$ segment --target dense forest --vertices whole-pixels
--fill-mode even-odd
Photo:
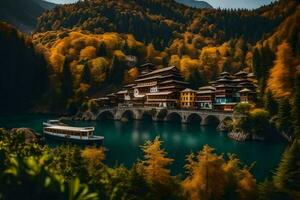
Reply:
[[[34,103],[38,103],[47,88],[48,82],[48,74],[47,63],[44,54],[38,52],[38,51],[33,44],[30,37],[25,36],[10,25],[0,22],[0,66],[1,70],[0,77],[0,90],[1,96],[0,107],[2,113],[8,112],[13,112],[30,108]]]
[[[106,199],[115,200],[126,199],[137,200],[141,199],[148,200],[161,200],[165,199],[180,200],[216,200],[228,199],[251,200],[255,199],[268,200],[294,200],[299,199],[300,195],[299,191],[300,187],[299,183],[300,173],[299,169],[300,143],[296,139],[291,146],[287,148],[273,176],[264,182],[258,183],[250,172],[254,165],[244,166],[235,155],[224,156],[216,154],[213,148],[206,145],[200,150],[187,156],[185,168],[186,174],[172,175],[169,168],[175,159],[170,158],[162,146],[162,141],[157,137],[152,141],[148,141],[140,148],[144,156],[129,169],[121,165],[110,167],[105,164],[105,149],[93,147],[82,148],[66,145],[54,148],[38,144],[36,140],[32,140],[21,131],[11,132],[4,130],[0,130],[0,169],[1,173],[0,180],[0,194],[3,199],[55,199]]]

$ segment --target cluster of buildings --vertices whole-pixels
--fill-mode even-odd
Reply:
[[[140,74],[134,82],[133,84],[125,85],[122,90],[95,100],[102,106],[132,106],[155,107],[166,108],[189,109],[214,110],[219,111],[233,111],[235,105],[241,102],[254,102],[256,98],[256,90],[257,88],[255,76],[251,73],[249,74],[243,71],[241,71],[233,75],[227,72],[221,73],[217,80],[210,82],[208,86],[201,87],[197,90],[191,89],[189,87],[189,83],[183,80],[177,67],[173,66],[159,69],[155,69],[155,65],[148,63],[140,66]]]

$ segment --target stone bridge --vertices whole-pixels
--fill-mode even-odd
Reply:
[[[209,124],[221,125],[226,120],[232,120],[232,113],[212,111],[196,110],[169,109],[164,108],[150,107],[124,107],[118,106],[120,107],[108,108],[103,108],[94,113],[90,111],[85,112],[82,116],[82,119],[87,120],[110,120],[108,119],[115,120],[143,120],[156,121],[167,122],[190,123],[199,123],[202,125],[211,125]]]

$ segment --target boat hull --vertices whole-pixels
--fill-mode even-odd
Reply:
[[[55,140],[64,142],[68,142],[82,145],[103,145],[104,138],[102,137],[97,138],[93,138],[86,140],[77,139],[73,138],[63,137],[55,135],[44,133],[45,138]]]

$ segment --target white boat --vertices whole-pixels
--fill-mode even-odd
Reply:
[[[100,136],[95,136],[94,134],[95,128],[93,127],[75,127],[64,125],[59,125],[56,123],[60,121],[58,121],[50,120],[45,123],[42,124],[44,125],[43,132],[45,137],[59,140],[72,142],[81,144],[85,144],[90,145],[94,144],[96,145],[103,144],[104,137]]]

